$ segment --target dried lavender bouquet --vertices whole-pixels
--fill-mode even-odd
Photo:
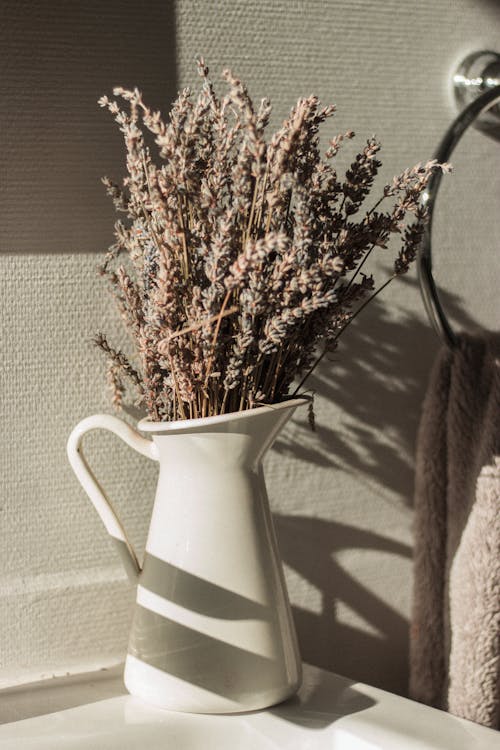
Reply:
[[[272,107],[265,98],[255,107],[244,84],[228,70],[223,72],[228,91],[222,99],[216,95],[203,59],[197,65],[203,81],[198,97],[185,88],[172,106],[168,122],[145,106],[139,91],[116,88],[113,94],[126,102],[125,110],[104,95],[98,103],[109,109],[123,132],[127,151],[127,176],[120,187],[107,178],[102,179],[117,210],[127,218],[115,224],[115,240],[99,270],[108,280],[135,349],[133,358],[111,345],[102,333],[94,341],[107,354],[114,405],[120,406],[127,381],[135,390],[138,401],[154,421],[196,418],[246,409],[286,399],[295,380],[300,382],[296,393],[322,357],[337,346],[339,337],[353,319],[391,280],[407,271],[417,252],[427,217],[419,199],[435,169],[449,169],[433,160],[406,170],[389,184],[369,209],[362,211],[379,169],[379,143],[371,137],[341,179],[332,163],[344,140],[353,138],[351,130],[332,139],[324,155],[319,148],[319,126],[334,114],[335,106],[322,107],[315,96],[300,99],[270,141],[264,137]],[[385,248],[392,234],[400,235],[400,246],[391,275],[376,289],[374,278],[361,270],[374,249]],[[147,146],[145,132],[153,145]]]

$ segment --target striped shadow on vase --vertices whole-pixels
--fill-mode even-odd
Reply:
[[[153,434],[149,441],[116,417],[97,415],[82,421],[73,431],[67,444],[70,463],[117,545],[130,578],[137,584],[137,600],[132,625],[124,677],[128,691],[149,703],[173,710],[206,713],[236,712],[264,708],[286,699],[299,688],[301,677],[300,659],[262,471],[262,458],[297,406],[307,403],[305,399],[297,399],[236,413],[170,423],[139,422],[139,429]],[[84,459],[81,446],[84,434],[95,427],[111,430],[134,448],[159,463],[159,478],[142,569],[115,513]]]

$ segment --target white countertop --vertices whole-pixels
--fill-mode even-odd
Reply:
[[[124,692],[119,669],[77,677],[70,677],[26,687],[0,691],[0,721],[7,722],[0,725],[0,750],[188,750],[500,750],[500,734],[375,688],[305,665],[303,686],[295,698],[264,711],[233,715],[201,715],[174,713],[152,708]]]

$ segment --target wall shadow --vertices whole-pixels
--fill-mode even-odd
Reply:
[[[297,572],[321,593],[321,612],[313,613],[299,607],[292,607],[303,658],[306,662],[375,685],[374,675],[384,674],[384,687],[404,692],[406,686],[401,683],[397,669],[391,674],[391,664],[396,665],[406,658],[408,641],[407,622],[400,614],[353,578],[335,559],[336,554],[345,549],[364,549],[393,554],[396,565],[398,557],[411,558],[411,548],[381,535],[336,522],[302,516],[289,516],[275,515],[275,521],[282,557],[285,563]],[[369,625],[369,632],[357,629],[338,622],[336,612],[339,601],[345,603],[355,615]]]
[[[98,108],[97,99],[117,85],[141,88],[147,102],[166,113],[177,89],[175,46],[175,1],[144,0],[138,4],[128,0],[70,2],[64,0],[36,3],[25,0],[3,0],[0,12],[0,55],[3,96],[0,111],[0,129],[2,141],[2,179],[0,185],[2,212],[1,253],[68,253],[104,251],[111,242],[115,211],[99,180],[104,174],[119,180],[125,171],[125,153],[121,134],[108,112]]]
[[[392,313],[380,300],[374,300],[365,317],[353,324],[330,361],[322,363],[308,385],[318,396],[336,405],[338,424],[327,424],[322,416],[317,419],[317,433],[312,433],[304,415],[290,440],[285,433],[273,446],[276,451],[317,466],[346,472],[378,493],[398,496],[409,508],[413,501],[414,461],[416,436],[422,403],[431,368],[441,342],[425,318],[412,312]],[[321,611],[316,613],[294,606],[294,613],[303,659],[313,664],[403,694],[407,691],[405,670],[400,667],[407,662],[408,621],[395,610],[354,579],[335,559],[338,552],[348,548],[393,554],[395,567],[401,558],[412,558],[411,548],[377,533],[318,518],[277,515],[276,524],[282,556],[285,562],[321,594]],[[471,330],[477,327],[458,297],[443,292],[443,302],[456,330]],[[336,610],[341,601],[352,611],[354,620],[364,621],[359,627],[338,622]],[[413,295],[418,280],[403,278],[402,282]]]
[[[352,324],[329,361],[324,361],[306,384],[306,388],[339,407],[339,423],[330,425],[319,419],[316,426],[316,434],[312,434],[306,417],[298,420],[299,431],[290,442],[284,437],[279,437],[272,448],[280,453],[290,455],[314,465],[340,468],[350,474],[372,480],[403,497],[408,505],[412,502],[411,492],[413,481],[415,442],[421,407],[431,368],[441,343],[427,320],[412,312],[393,313],[383,302],[376,298],[357,322]],[[441,296],[447,312],[459,330],[470,330],[477,327],[457,296],[443,292]],[[418,280],[403,277],[399,282],[406,285],[411,293],[418,285]]]

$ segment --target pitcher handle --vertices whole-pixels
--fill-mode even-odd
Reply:
[[[82,452],[82,441],[85,434],[93,429],[102,429],[110,431],[118,436],[129,446],[145,456],[153,460],[159,460],[158,450],[153,441],[145,438],[121,419],[108,415],[98,414],[84,419],[75,426],[67,442],[67,452],[70,464],[78,479],[100,517],[106,529],[114,541],[130,580],[135,583],[141,571],[137,556],[115,511],[110,501],[91,470]]]

